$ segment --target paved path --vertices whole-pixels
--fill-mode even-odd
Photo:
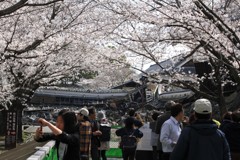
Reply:
[[[36,152],[35,147],[39,146],[43,146],[46,142],[42,143],[38,143],[34,141],[30,141],[32,142],[24,143],[26,144],[16,145],[18,146],[14,149],[3,152],[5,153],[0,154],[0,160],[25,160],[29,157]]]
[[[5,153],[0,154],[0,160],[25,160],[36,152],[35,147],[40,146],[42,146],[47,143],[46,142],[40,143],[34,142],[36,141],[32,141],[21,145],[17,145],[17,148],[11,150],[5,151],[3,152]],[[123,158],[108,158],[108,160],[120,160]]]

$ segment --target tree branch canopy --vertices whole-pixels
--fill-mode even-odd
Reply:
[[[227,36],[230,41],[232,41],[233,44],[239,49],[240,49],[240,40],[239,38],[233,30],[224,23],[222,19],[218,16],[209,8],[200,0],[194,2],[196,5],[208,19],[213,21],[213,22],[216,26],[223,34]]]
[[[25,52],[29,52],[28,51],[36,49],[43,41],[44,40],[37,40],[39,39],[35,40],[32,44],[29,45],[25,48],[20,50],[6,49],[6,51],[12,52],[18,55],[19,55]]]
[[[28,6],[36,7],[37,6],[46,6],[60,1],[64,1],[62,0],[54,0],[49,2],[43,3],[37,3],[33,4],[35,3],[31,4],[27,3],[29,1],[27,0],[20,0],[20,1],[13,5],[3,10],[0,10],[0,17],[11,14],[15,12],[23,7]]]
[[[53,0],[53,1],[45,3],[41,3],[31,4],[26,4],[26,6],[46,6],[60,1],[65,1],[63,0]]]
[[[13,5],[8,8],[4,9],[5,10],[0,10],[0,17],[7,15],[8,15],[15,12],[19,9],[25,6],[27,1],[29,0],[20,0],[20,1]]]

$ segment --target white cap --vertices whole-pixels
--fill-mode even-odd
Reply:
[[[81,108],[78,113],[79,114],[83,114],[81,115],[88,116],[89,115],[89,111],[85,108]]]
[[[203,114],[208,114],[212,113],[212,106],[210,101],[206,99],[199,99],[195,101],[194,106],[194,110],[196,113]]]

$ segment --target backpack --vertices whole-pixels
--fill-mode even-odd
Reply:
[[[102,133],[102,134],[99,138],[99,140],[103,142],[108,141],[110,141],[111,133],[111,127],[109,126],[104,125],[100,125],[100,130]]]
[[[135,131],[133,131],[133,133],[129,135],[125,135],[121,137],[120,148],[123,149],[135,149],[137,146],[137,138],[134,136],[133,135]]]

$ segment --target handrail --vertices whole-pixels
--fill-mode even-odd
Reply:
[[[36,152],[27,159],[28,160],[53,160],[55,156],[56,159],[56,152],[54,152],[53,146],[55,145],[55,141],[50,141],[47,143],[42,147],[38,147]],[[119,142],[120,138],[115,136],[115,130],[121,128],[121,126],[111,126],[112,128],[111,133],[112,131],[111,139],[110,144],[111,142],[110,149],[106,152],[106,156],[109,157],[113,158],[118,158],[122,157],[122,153],[120,149],[118,147]]]
[[[55,144],[55,141],[50,141],[47,143],[42,147],[38,147],[37,149],[38,149],[34,154],[30,156],[27,160],[43,160],[50,152]]]

